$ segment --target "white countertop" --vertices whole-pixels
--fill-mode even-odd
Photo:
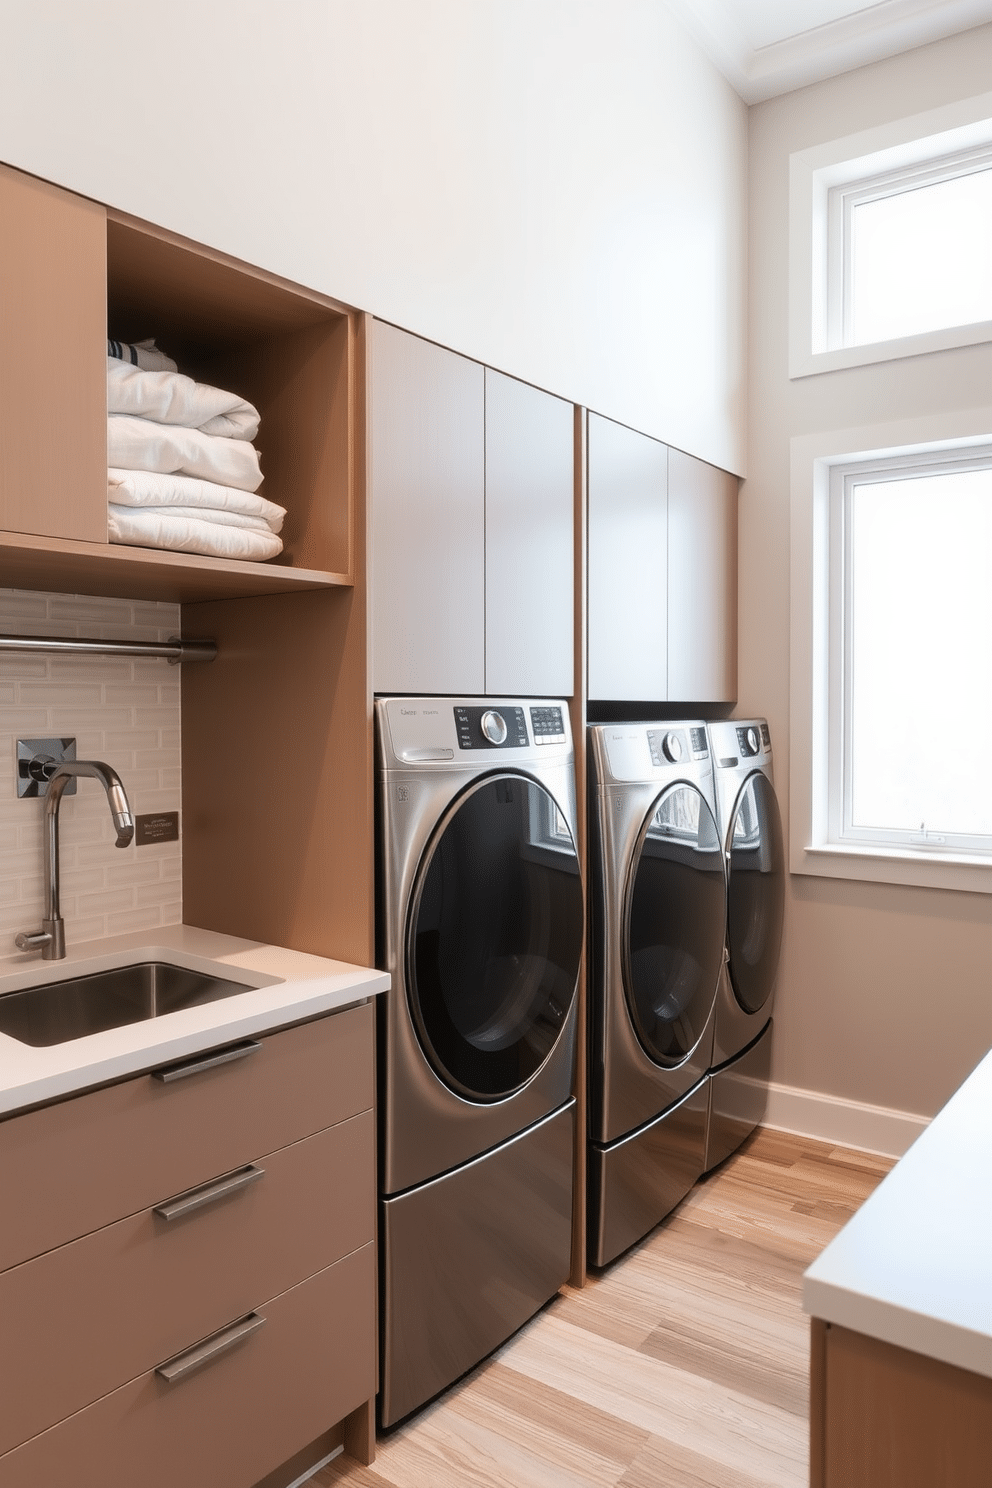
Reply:
[[[0,1114],[54,1099],[216,1046],[360,1002],[388,989],[391,980],[385,972],[180,925],[69,946],[64,961],[43,961],[38,955],[20,954],[0,958],[0,995],[46,982],[134,964],[138,960],[161,960],[246,983],[246,992],[48,1047],[33,1047],[0,1033]]]
[[[992,1378],[992,1056],[990,1052],[804,1276],[803,1307],[810,1315]]]

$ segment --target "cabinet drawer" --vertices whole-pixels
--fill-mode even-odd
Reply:
[[[0,1275],[0,1452],[7,1451],[235,1318],[251,1311],[260,1299],[276,1296],[375,1238],[374,1123],[372,1113],[368,1111],[258,1161],[252,1167],[264,1174],[224,1197],[168,1219],[148,1209]]]
[[[141,1488],[176,1488],[177,1484],[209,1484],[211,1488],[248,1488],[373,1395],[375,1388],[374,1247],[371,1243],[255,1311],[265,1322],[259,1329],[188,1376],[168,1384],[154,1369],[0,1458],[0,1482],[4,1488],[32,1488],[64,1482],[78,1488],[141,1484]]]
[[[0,1222],[0,1271],[16,1264],[253,1160],[260,1153],[275,1151],[373,1106],[372,1005],[366,1004],[262,1038],[259,1052],[168,1084],[146,1074],[0,1123],[0,1193],[4,1197]]]

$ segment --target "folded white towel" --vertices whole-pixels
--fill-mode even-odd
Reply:
[[[147,339],[141,342],[132,344],[108,339],[108,356],[113,356],[138,367],[150,370],[163,370],[177,372],[177,364],[164,353],[158,350],[153,339]]]
[[[190,517],[177,517],[168,512],[156,512],[108,504],[108,534],[110,542],[236,559],[259,561],[276,556],[282,549],[282,540],[271,532],[248,530]]]
[[[252,405],[235,394],[200,383],[177,372],[144,370],[108,354],[108,413],[138,416],[165,424],[194,428],[205,434],[250,441],[258,432],[259,414]]]
[[[158,423],[149,419],[122,414],[113,414],[108,417],[108,465],[113,468],[183,474],[254,492],[262,481],[257,452],[248,441],[200,433],[198,429]]]
[[[198,522],[208,522],[212,525],[236,527],[244,530],[271,534],[273,529],[263,518],[244,514],[239,512],[201,507],[163,506],[145,506],[137,507],[107,503],[118,510],[152,516],[161,516],[188,519]]]
[[[150,507],[178,507],[186,509],[202,509],[202,515],[216,516],[218,512],[235,513],[262,520],[271,532],[280,532],[286,513],[285,509],[257,494],[188,476],[139,470],[109,468],[108,473],[108,500],[115,504],[137,508]]]

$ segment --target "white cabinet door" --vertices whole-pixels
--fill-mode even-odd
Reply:
[[[487,694],[570,695],[573,689],[573,548],[574,417],[572,404],[486,368],[485,497],[486,589],[486,642],[485,683]]]
[[[670,448],[668,494],[668,697],[670,701],[692,703],[733,702],[736,698],[737,670],[737,477],[679,451]]]
[[[481,365],[376,320],[371,333],[370,530],[372,593],[372,682],[375,692],[482,693],[485,687],[484,369]]]
[[[595,414],[588,415],[588,694],[590,700],[663,701],[668,697],[667,582],[667,510],[668,446]]]

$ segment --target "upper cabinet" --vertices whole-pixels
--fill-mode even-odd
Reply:
[[[667,636],[667,533],[668,449],[662,443],[594,414],[588,415],[588,697],[598,700],[662,700],[668,697]]]
[[[588,422],[588,695],[593,701],[704,704],[733,702],[736,692],[737,478],[666,445],[592,413]]]
[[[3,225],[3,250],[0,256],[0,407],[4,424],[0,436],[0,527],[11,532],[105,543],[107,536],[106,497],[106,215],[103,207],[0,165],[0,221]]]
[[[573,585],[574,425],[572,405],[381,322],[373,322],[371,358],[370,474],[372,582],[372,687],[379,693],[570,695],[573,682]]]
[[[353,582],[355,316],[325,297],[7,168],[0,167],[0,212],[4,225],[4,250],[0,264],[0,405],[4,410],[4,433],[0,445],[0,554],[5,582],[18,587],[182,600],[281,592]],[[262,422],[256,441],[264,478],[260,493],[286,509],[282,554],[264,564],[107,543],[106,338],[126,341],[152,337],[193,378],[236,392],[258,406]]]
[[[486,583],[485,594],[486,693],[569,695],[573,690],[573,613],[574,405],[486,368],[485,501]]]
[[[484,692],[485,683],[484,593],[485,579],[485,387],[483,366],[375,320],[371,337],[370,502],[372,677],[374,691],[425,693]]]
[[[737,585],[738,477],[674,449],[669,450],[668,498],[668,698],[674,701],[709,703],[734,702],[737,691]]]

